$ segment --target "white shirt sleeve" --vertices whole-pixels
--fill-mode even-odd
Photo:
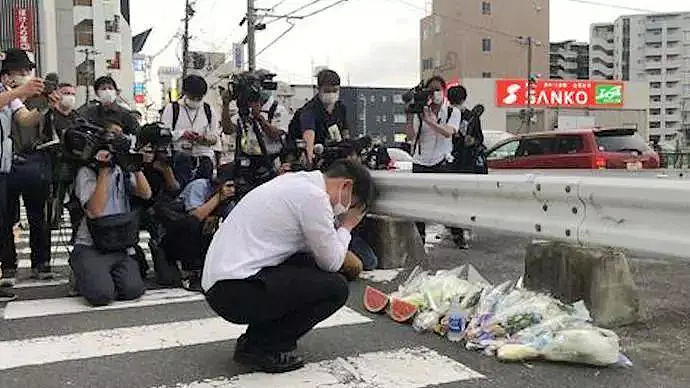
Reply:
[[[183,131],[177,130],[174,128],[172,128],[173,122],[173,113],[172,102],[165,107],[163,112],[161,116],[161,121],[164,127],[170,129],[172,133],[173,141],[174,142],[178,141],[181,138]]]
[[[333,211],[327,195],[320,195],[307,195],[301,206],[300,213],[300,225],[306,239],[307,245],[313,254],[317,265],[320,269],[330,272],[336,272],[340,270],[343,264],[351,238],[350,232],[343,228],[335,229]]]
[[[217,140],[215,144],[211,147],[214,151],[218,151],[218,152],[222,151],[221,137],[220,122],[220,118],[216,110],[212,106],[211,111],[211,118],[212,122],[209,125],[209,134],[215,135]]]

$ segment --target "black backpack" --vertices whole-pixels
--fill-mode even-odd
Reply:
[[[171,130],[175,130],[179,118],[180,112],[180,105],[178,101],[172,102],[173,114],[172,126]],[[208,103],[204,102],[203,105],[204,110],[207,120],[207,122],[210,126],[212,122],[212,114],[211,107]]]
[[[290,122],[288,127],[287,142],[290,144],[294,144],[298,140],[302,138],[301,121],[301,115],[303,111],[304,106],[296,110]]]

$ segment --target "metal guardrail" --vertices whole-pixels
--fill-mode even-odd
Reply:
[[[667,168],[675,168],[679,169],[686,168],[690,168],[690,152],[667,152],[659,152],[662,167]]]
[[[690,259],[690,181],[649,178],[632,178],[577,176],[554,176],[527,174],[458,175],[452,174],[400,174],[385,172],[372,172],[380,195],[372,211],[376,214],[461,227],[485,228],[586,245],[609,246]]]

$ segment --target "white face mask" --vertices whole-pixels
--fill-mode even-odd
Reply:
[[[330,106],[335,104],[339,99],[339,92],[334,92],[332,93],[321,93],[320,96],[321,101],[326,105]]]
[[[20,87],[28,83],[32,78],[31,76],[27,75],[16,75],[11,78],[14,85],[14,87]]]
[[[348,205],[346,206],[342,204],[342,189],[339,193],[339,197],[338,200],[334,206],[333,204],[333,211],[335,216],[337,217],[347,212],[349,209],[351,205],[352,198],[348,201]]]
[[[117,92],[114,90],[107,89],[105,90],[99,90],[97,93],[97,97],[98,95],[100,101],[105,104],[110,104],[116,101],[117,97]]]
[[[198,101],[192,100],[186,97],[185,98],[185,105],[190,108],[193,109],[197,109],[201,106],[202,102],[203,101]]]
[[[60,103],[60,107],[66,110],[73,110],[76,105],[76,96],[72,95],[62,95],[61,98]]]
[[[433,98],[433,103],[437,105],[440,105],[443,101],[443,92],[441,91],[434,91]]]

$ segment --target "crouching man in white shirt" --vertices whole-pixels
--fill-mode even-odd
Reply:
[[[348,251],[352,231],[359,223],[375,196],[374,184],[368,170],[357,161],[342,160],[334,163],[327,172],[302,172],[285,174],[253,190],[238,203],[216,233],[207,253],[202,279],[202,285],[208,302],[215,312],[232,323],[249,325],[247,331],[238,339],[234,356],[235,361],[255,367],[267,372],[279,373],[298,369],[304,365],[302,358],[294,354],[297,340],[344,305],[349,293],[347,279],[357,277],[362,268],[362,263]],[[337,230],[334,226],[335,216],[339,221]]]

